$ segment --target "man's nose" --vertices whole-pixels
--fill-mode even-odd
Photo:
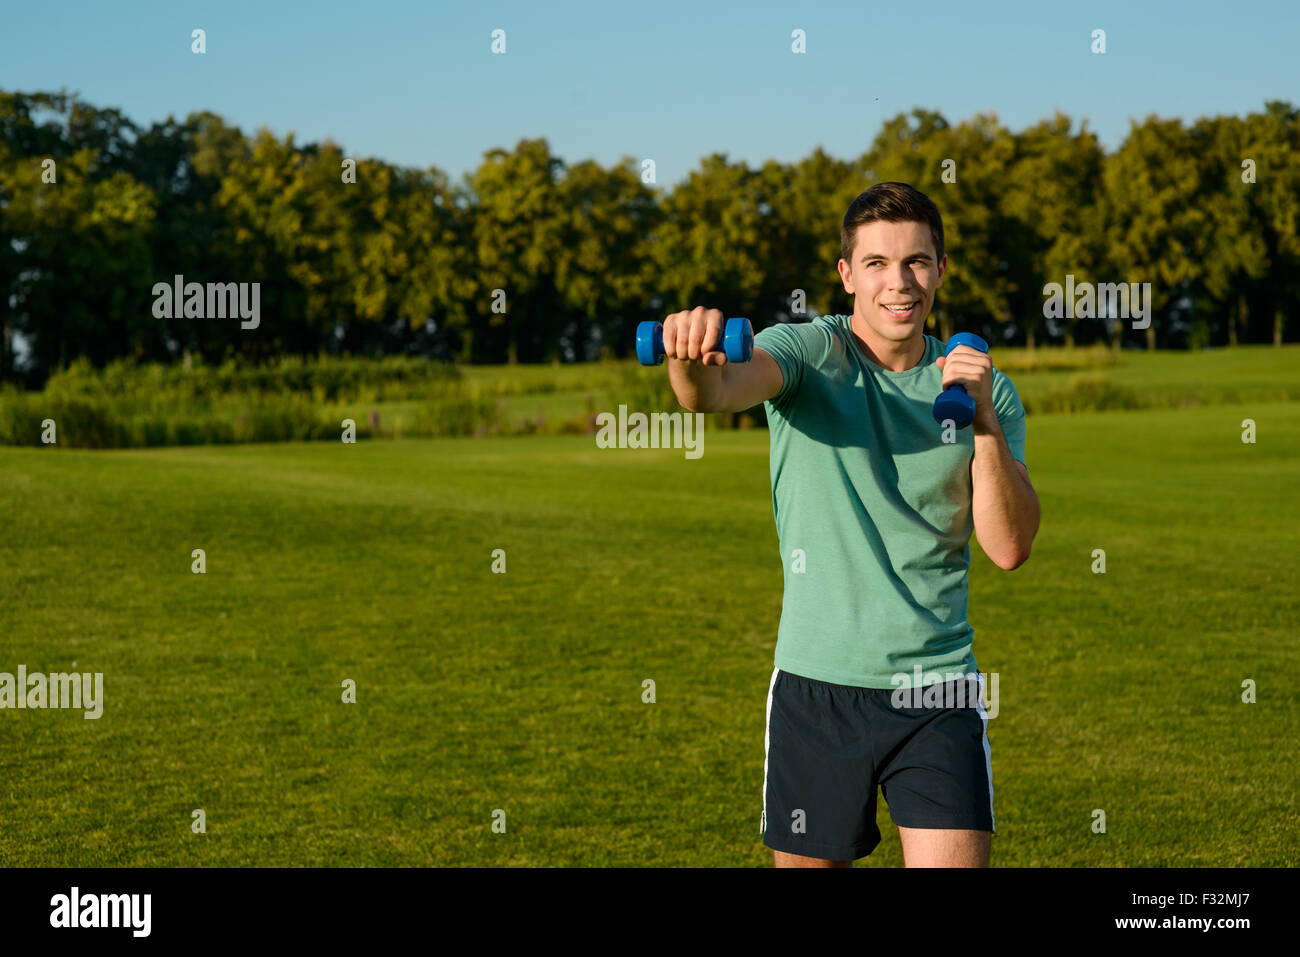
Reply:
[[[891,270],[887,278],[889,288],[895,290],[904,291],[913,289],[912,277],[910,272],[903,265]]]

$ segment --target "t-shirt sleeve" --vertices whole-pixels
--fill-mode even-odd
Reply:
[[[773,406],[780,406],[798,390],[804,368],[808,360],[807,340],[806,331],[810,327],[806,324],[787,324],[781,323],[761,330],[753,336],[755,348],[761,348],[771,356],[781,370],[783,381],[780,391],[769,400]]]
[[[1026,430],[1026,414],[1015,386],[1007,376],[995,368],[994,372],[993,395],[994,407],[1011,453],[1014,458],[1027,466],[1025,458]]]

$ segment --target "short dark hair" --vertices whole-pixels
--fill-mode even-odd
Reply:
[[[850,204],[843,220],[841,239],[842,258],[851,266],[858,226],[876,221],[897,222],[919,222],[929,225],[936,253],[936,263],[944,258],[944,238],[942,220],[937,206],[925,195],[907,184],[896,182],[883,182],[875,185],[858,195]]]

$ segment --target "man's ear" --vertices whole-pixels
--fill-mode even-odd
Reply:
[[[946,253],[941,259],[938,265],[938,278],[936,284],[936,289],[940,287],[945,273],[948,260]]]
[[[842,258],[838,262],[837,267],[846,293],[855,294],[852,286],[851,269],[846,261]]]

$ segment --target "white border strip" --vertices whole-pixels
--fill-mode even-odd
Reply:
[[[977,710],[983,725],[983,745],[986,761],[986,769],[988,777],[989,789],[990,816],[992,828],[995,834],[996,830],[993,814],[993,792],[990,743],[987,734],[987,724],[988,716],[983,704],[985,684],[985,676],[979,672],[978,681]]]
[[[762,798],[763,808],[760,823],[760,834],[765,836],[766,828],[766,798],[768,771],[768,755],[770,744],[770,718],[774,685],[779,673],[779,669],[774,667],[767,698],[766,709],[764,747],[764,762]]]

